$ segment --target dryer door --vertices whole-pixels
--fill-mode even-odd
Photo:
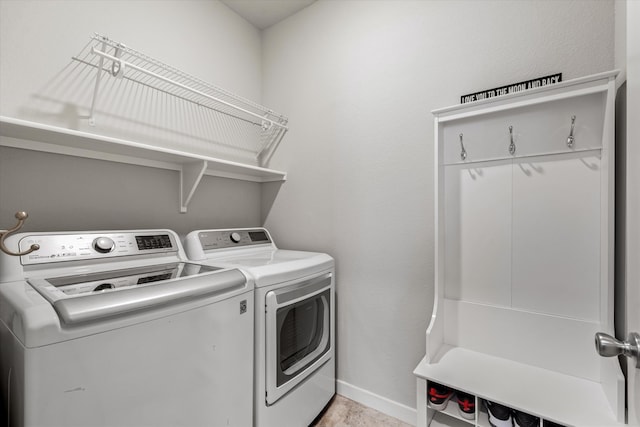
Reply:
[[[320,276],[268,292],[266,296],[266,398],[268,406],[272,404],[321,366],[332,357],[330,332],[331,306],[331,273]]]

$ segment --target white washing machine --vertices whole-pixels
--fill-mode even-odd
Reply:
[[[0,388],[10,426],[230,426],[245,427],[252,424],[253,348],[253,283],[240,269],[216,268],[188,262],[177,235],[170,230],[136,230],[126,231],[55,233],[25,233],[7,237],[6,247],[23,251],[36,242],[41,249],[17,258],[0,252]]]
[[[226,268],[239,267],[255,280],[255,425],[259,427],[300,427],[309,425],[335,394],[335,305],[334,260],[328,254],[278,249],[265,228],[246,229],[200,230],[189,233],[185,240],[185,249],[190,259],[213,266]]]

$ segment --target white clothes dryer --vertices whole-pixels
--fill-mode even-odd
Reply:
[[[10,426],[228,426],[245,427],[252,424],[253,348],[253,281],[238,269],[212,267],[188,262],[177,235],[168,229],[60,233],[25,233],[9,236],[5,242],[7,247],[23,251],[35,243],[41,249],[17,258],[0,252],[0,379],[2,400]]]
[[[299,427],[309,425],[323,409],[335,393],[335,273],[334,260],[328,254],[278,249],[265,228],[238,229],[198,230],[187,234],[185,241],[185,249],[190,259],[216,267],[243,269],[255,282],[255,425],[259,427]]]

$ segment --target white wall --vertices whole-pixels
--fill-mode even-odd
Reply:
[[[97,103],[96,126],[91,128],[86,117],[91,100],[96,71],[70,60],[87,45],[90,36],[97,32],[132,47],[204,80],[258,102],[261,96],[261,33],[220,2],[191,0],[134,1],[84,0],[0,0],[0,114],[7,116],[176,148],[207,152],[210,143],[189,139],[188,126],[195,120],[187,114],[176,116],[171,109],[154,124],[147,124],[148,110],[171,101],[141,95],[141,91],[124,81],[115,82],[105,75],[103,89]],[[38,231],[150,227],[167,227],[185,233],[196,228],[253,226],[260,225],[260,184],[206,177],[198,188],[186,214],[179,214],[178,172],[4,148],[0,148],[0,229],[14,225],[13,212],[26,209],[31,216],[25,229]],[[174,125],[188,127],[177,132]]]
[[[289,115],[291,129],[272,162],[273,168],[287,170],[290,178],[271,205],[262,206],[266,225],[276,235],[281,246],[327,251],[337,259],[337,322],[339,391],[415,423],[415,382],[412,371],[424,354],[424,335],[430,315],[433,297],[433,126],[430,110],[458,103],[460,95],[561,71],[565,80],[614,68],[614,1],[405,1],[321,0],[263,33],[263,102]]]
[[[145,0],[123,1],[95,0],[0,0],[0,77],[0,114],[26,118],[30,108],[35,104],[33,98],[44,94],[58,78],[57,73],[71,73],[66,65],[73,64],[71,57],[78,54],[96,32],[134,48],[206,81],[259,102],[261,93],[261,45],[260,32],[222,3],[215,1],[185,0]],[[75,90],[68,82],[69,87],[58,91],[62,98]]]

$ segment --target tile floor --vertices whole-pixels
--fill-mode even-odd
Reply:
[[[327,407],[314,421],[310,427],[411,427],[407,424],[395,418],[386,415],[339,395],[335,395]]]

